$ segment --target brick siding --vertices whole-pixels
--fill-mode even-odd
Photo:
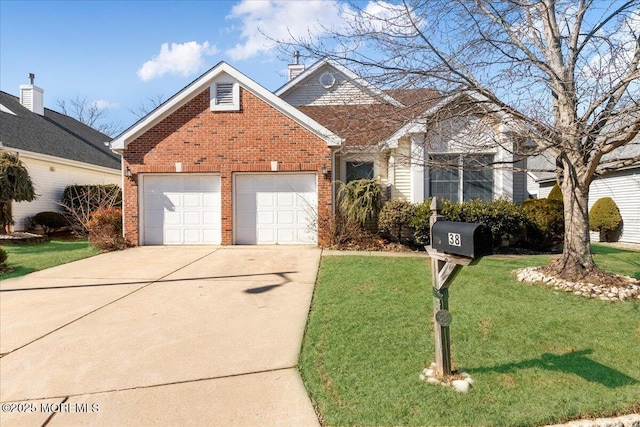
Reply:
[[[321,173],[322,166],[331,167],[331,150],[324,141],[276,109],[242,88],[240,92],[240,112],[212,112],[209,107],[210,99],[209,88],[202,92],[128,145],[123,155],[124,168],[130,167],[134,180],[125,180],[124,193],[125,237],[134,245],[138,244],[139,230],[138,191],[136,173],[176,173],[175,162],[182,162],[182,173],[219,173],[221,180],[221,209],[222,245],[233,244],[233,210],[232,177],[234,172],[271,172],[271,161],[278,161],[278,172],[306,171],[318,172],[318,222],[322,229],[318,230],[319,245],[326,244],[331,224],[331,183],[329,177],[324,177]]]

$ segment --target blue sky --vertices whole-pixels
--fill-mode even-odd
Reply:
[[[131,111],[148,99],[162,95],[168,98],[219,61],[226,61],[268,89],[275,90],[286,82],[286,71],[289,58],[284,58],[268,46],[269,42],[262,36],[261,29],[277,37],[288,38],[287,31],[301,34],[318,22],[330,23],[336,19],[340,6],[337,2],[268,1],[29,1],[0,0],[0,88],[4,91],[18,96],[18,85],[28,83],[28,73],[36,73],[35,84],[45,90],[45,107],[58,110],[56,102],[81,97],[108,107],[110,119],[125,128],[138,119]]]

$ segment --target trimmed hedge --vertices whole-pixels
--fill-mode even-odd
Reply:
[[[62,214],[58,212],[50,211],[44,211],[46,212],[41,212],[35,215],[33,219],[34,224],[40,225],[46,234],[48,234],[56,230],[69,225],[69,219]]]
[[[613,199],[609,197],[605,197],[596,201],[592,207],[589,213],[590,230],[600,232],[600,239],[609,242],[616,241],[622,224],[622,218],[618,207]]]
[[[563,196],[562,192],[557,183],[556,183],[549,194],[547,198],[547,199],[561,201],[559,202],[563,202]]]
[[[562,242],[564,234],[564,219],[563,204],[561,200],[549,199],[529,199],[524,202],[521,207],[527,220],[526,227],[526,239],[529,246],[536,249],[548,249]]]

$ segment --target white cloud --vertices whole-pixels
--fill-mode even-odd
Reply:
[[[342,14],[346,7],[337,1],[255,1],[243,0],[233,7],[227,18],[240,20],[240,37],[243,41],[225,52],[234,60],[242,60],[271,52],[277,41],[288,42],[302,38],[316,38],[326,34],[327,30],[343,22]]]
[[[201,44],[195,41],[181,43],[177,43],[162,43],[159,54],[155,56],[150,60],[144,63],[137,73],[140,79],[144,81],[148,81],[166,74],[175,74],[186,77],[195,73],[201,70],[204,64],[204,56],[215,54],[219,50],[214,46],[210,46],[208,40]]]
[[[404,5],[400,4],[394,4],[384,1],[371,1],[360,11],[354,12],[347,9],[343,17],[347,23],[349,28],[357,29],[360,32],[383,32],[390,35],[406,36],[415,35],[416,31],[415,27],[421,28],[425,23],[424,19],[418,16],[411,10],[407,11]]]
[[[229,29],[231,31],[239,29],[242,42],[225,52],[234,60],[244,60],[258,55],[270,53],[277,42],[293,42],[302,40],[315,41],[334,32],[346,34],[355,31],[386,31],[391,34],[406,36],[415,33],[414,25],[423,26],[423,21],[414,14],[408,15],[403,5],[397,5],[384,1],[370,1],[360,10],[354,10],[348,4],[335,0],[283,1],[272,0],[266,1],[243,0],[234,6],[226,19],[231,20],[239,20],[240,24]]]
[[[113,109],[119,107],[119,104],[107,101],[107,100],[102,99],[98,99],[92,103],[95,108],[100,110],[107,109]]]

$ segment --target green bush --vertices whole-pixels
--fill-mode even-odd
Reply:
[[[122,210],[118,208],[107,208],[105,209],[98,209],[92,213],[92,217],[88,224],[89,236],[89,241],[100,249],[108,251],[124,249],[127,245],[125,240],[122,234],[123,230],[122,225]]]
[[[411,221],[411,226],[414,231],[414,240],[416,244],[423,246],[430,245],[430,218],[432,213],[430,208],[431,198],[429,199],[415,206],[413,219]]]
[[[46,212],[41,212],[35,215],[33,219],[34,224],[41,226],[46,235],[56,230],[69,225],[68,219],[62,214],[58,212],[50,211],[44,211]]]
[[[522,205],[522,209],[526,219],[526,234],[528,246],[537,249],[547,249],[562,242],[564,234],[564,221],[563,204],[561,200],[557,200],[549,199],[530,199],[525,201]]]
[[[494,245],[500,245],[503,240],[510,241],[516,240],[522,237],[526,219],[522,209],[506,198],[502,198],[487,202],[478,200],[462,203],[453,203],[447,200],[443,200],[441,214],[446,220],[451,221],[478,223],[485,223],[492,231]],[[430,245],[430,228],[429,221],[431,214],[430,205],[432,200],[430,199],[416,206],[414,217],[411,223],[414,230],[414,240],[418,245]]]
[[[556,200],[562,202],[563,202],[563,196],[562,192],[557,183],[556,183],[549,194],[547,198],[547,199],[552,200]]]
[[[499,245],[504,241],[509,241],[516,240],[522,237],[526,219],[520,207],[516,205],[511,201],[505,198],[499,198],[486,203],[480,200],[476,200],[463,203],[452,203],[447,200],[443,201],[443,207],[442,214],[448,221],[455,221],[475,223],[483,223],[489,227],[492,232],[494,245]]]
[[[338,206],[342,215],[346,219],[364,227],[369,223],[377,224],[377,219],[382,205],[383,195],[383,189],[376,179],[362,179],[360,180],[355,180],[341,186],[338,192]]]
[[[380,232],[389,237],[396,242],[409,241],[413,241],[412,221],[415,214],[415,206],[409,202],[404,200],[397,199],[388,202],[384,204],[380,212],[378,220],[378,228]]]
[[[600,232],[600,239],[607,242],[616,241],[622,225],[622,218],[618,208],[614,200],[609,197],[604,197],[596,201],[589,212],[589,216],[590,230]]]
[[[8,257],[8,254],[4,249],[0,248],[0,272],[5,270],[6,268],[6,261]]]

